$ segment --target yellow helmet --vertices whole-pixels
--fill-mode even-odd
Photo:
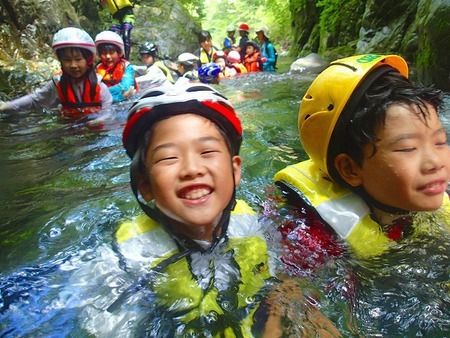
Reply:
[[[334,61],[321,73],[317,77],[306,92],[301,103],[298,119],[298,124],[300,139],[306,152],[314,163],[328,176],[330,176],[327,163],[330,141],[338,119],[343,113],[354,109],[362,94],[385,69],[394,69],[404,76],[408,78],[408,67],[406,62],[402,57],[395,55],[383,55],[368,54],[349,57]]]

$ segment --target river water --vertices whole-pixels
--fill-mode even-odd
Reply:
[[[121,145],[121,132],[130,102],[114,106],[115,119],[100,129],[88,128],[84,121],[63,121],[54,111],[23,113],[0,118],[0,218],[0,337],[86,337],[103,332],[94,323],[108,325],[108,319],[101,317],[98,310],[117,297],[109,291],[127,278],[120,267],[113,243],[114,232],[120,221],[138,214],[139,209],[129,188],[128,159]],[[345,336],[385,337],[404,336],[448,337],[450,328],[450,235],[437,227],[431,227],[430,233],[400,244],[387,255],[367,261],[344,257],[313,273],[305,274],[310,283],[306,288],[315,296],[322,310]],[[314,76],[286,74],[257,74],[223,82],[217,86],[233,103],[243,122],[244,138],[241,154],[243,158],[243,178],[237,194],[258,210],[265,201],[275,172],[306,157],[298,141],[297,115],[300,99]],[[125,321],[114,332],[117,337],[131,335]],[[449,131],[450,98],[447,98],[444,120]],[[133,313],[132,297],[129,301],[129,311]]]

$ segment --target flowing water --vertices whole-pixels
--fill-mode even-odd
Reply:
[[[106,330],[112,317],[100,311],[117,298],[117,286],[132,282],[123,270],[113,244],[114,232],[121,220],[132,217],[140,212],[129,187],[128,167],[129,161],[121,145],[121,132],[130,102],[114,106],[115,120],[98,129],[88,128],[84,121],[64,121],[54,112],[35,112],[4,116],[0,120],[0,218],[0,337],[88,337]],[[322,310],[345,336],[383,337],[402,336],[448,337],[450,328],[450,235],[436,226],[427,234],[400,244],[387,255],[366,261],[345,257],[305,275],[310,283],[304,285],[305,292],[314,295]],[[241,154],[243,158],[243,178],[237,196],[244,199],[259,210],[271,190],[273,173],[306,157],[298,141],[297,114],[300,99],[312,80],[312,75],[258,74],[224,82],[217,87],[235,104],[244,126],[244,141]],[[115,315],[119,324],[113,332],[115,337],[136,336],[139,332],[130,332],[127,321],[141,309],[134,306],[138,298],[132,296],[127,301],[126,310]],[[145,325],[147,334],[164,331],[164,314],[149,306],[153,316]],[[444,117],[446,128],[450,129],[447,113]],[[448,113],[449,99],[446,104]]]

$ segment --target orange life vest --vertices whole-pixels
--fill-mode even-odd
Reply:
[[[61,81],[61,77],[54,79],[60,102],[62,106],[61,113],[67,117],[78,117],[96,112],[100,110],[102,106],[101,97],[101,86],[97,83],[94,88],[90,80],[87,76],[84,81],[82,97],[78,98],[74,90],[70,81]]]
[[[245,55],[244,61],[243,63],[249,73],[252,72],[257,72],[261,71],[261,61],[260,52],[256,51],[253,54],[249,55]]]
[[[123,59],[115,64],[113,67],[109,67],[101,63],[97,66],[96,71],[101,77],[103,82],[109,87],[113,86],[121,82],[125,72],[125,70],[129,63]]]

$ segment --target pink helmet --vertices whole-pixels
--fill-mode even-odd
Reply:
[[[227,61],[231,63],[237,63],[241,62],[241,58],[239,52],[233,50],[229,52],[227,56]]]
[[[124,43],[122,37],[116,33],[111,31],[104,31],[97,34],[97,35],[95,39],[95,44],[97,48],[102,44],[110,44],[115,46],[119,48],[121,56],[124,55]]]
[[[60,49],[68,47],[76,47],[85,49],[89,51],[94,55],[95,55],[96,50],[94,42],[87,32],[81,29],[74,27],[66,27],[56,32],[53,38],[52,47],[55,52]]]

